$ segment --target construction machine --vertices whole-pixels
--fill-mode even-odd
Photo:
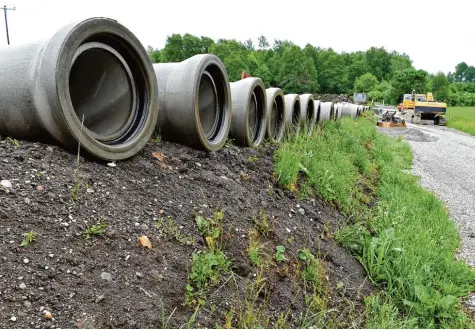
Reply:
[[[399,111],[396,109],[379,109],[383,112],[380,119],[377,122],[377,126],[385,128],[402,127],[407,127],[405,120],[401,115],[397,113]]]
[[[404,113],[408,112],[412,112],[412,117],[411,122],[417,124],[421,124],[422,120],[427,121],[433,121],[434,124],[442,126],[446,125],[446,117],[445,117],[447,106],[446,102],[439,102],[434,99],[433,94],[429,92],[425,94],[418,94],[413,90],[412,93],[403,95],[403,99],[398,108],[400,110]]]

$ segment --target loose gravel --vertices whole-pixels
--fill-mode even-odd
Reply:
[[[462,240],[460,249],[456,257],[464,260],[471,266],[475,267],[475,137],[451,128],[440,126],[411,124],[407,120],[407,128],[378,129],[380,131],[395,136],[401,135],[411,146],[414,156],[412,173],[421,177],[421,185],[430,191],[434,192],[447,206],[451,217],[456,223]],[[474,311],[475,302],[473,293],[468,302]]]

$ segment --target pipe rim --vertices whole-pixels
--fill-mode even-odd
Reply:
[[[89,43],[82,44],[74,53],[71,65],[71,71],[73,71],[79,57],[87,52],[95,49],[99,49],[107,52],[113,56],[122,64],[122,69],[126,72],[129,86],[129,90],[131,93],[131,110],[127,118],[115,133],[104,135],[89,129],[87,125],[82,125],[82,130],[89,134],[98,141],[106,143],[116,141],[127,132],[137,112],[137,93],[134,79],[131,71],[128,65],[122,56],[113,48],[105,44],[97,42],[87,42]],[[81,122],[82,118],[77,115],[77,107],[73,104],[73,108],[78,117]],[[69,83],[70,91],[70,95],[72,95],[71,90],[71,72],[70,75]],[[74,95],[72,99],[75,99]]]
[[[152,135],[158,115],[158,89],[155,74],[147,52],[135,35],[123,25],[112,19],[100,17],[87,19],[72,27],[64,39],[59,50],[56,65],[55,83],[57,88],[60,113],[68,130],[62,133],[72,136],[83,148],[96,157],[108,160],[120,160],[132,157],[143,148]],[[109,143],[99,141],[89,134],[81,129],[81,122],[74,111],[69,90],[69,78],[72,66],[72,60],[76,51],[81,45],[93,41],[101,42],[115,49],[124,59],[130,68],[136,85],[137,99],[136,113],[133,117],[131,125],[121,137]]]
[[[265,134],[266,114],[267,111],[266,106],[266,96],[264,87],[264,83],[260,80],[262,79],[255,78],[251,88],[251,92],[249,93],[249,97],[246,118],[246,128],[248,144],[251,146],[257,146],[261,143],[263,139]],[[250,130],[250,113],[252,101],[255,106],[254,118],[256,122],[256,126]]]

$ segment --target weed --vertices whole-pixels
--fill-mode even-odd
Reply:
[[[170,321],[177,308],[177,307],[172,311],[170,315],[166,318],[164,305],[162,299],[161,302],[161,315],[162,325],[161,329],[167,329],[171,328],[169,324]]]
[[[268,264],[271,258],[270,258],[269,254],[265,252],[265,245],[268,243],[260,244],[259,235],[255,228],[248,231],[248,239],[249,241],[247,250],[249,261],[250,259],[251,264],[257,267],[260,267]]]
[[[106,230],[108,226],[107,224],[97,224],[90,226],[85,222],[86,228],[83,233],[83,234],[87,240],[94,236],[100,236],[104,235]]]
[[[271,231],[271,227],[270,225],[268,216],[265,210],[260,210],[257,216],[253,216],[252,219],[252,223],[254,227],[260,235],[267,236],[267,234]]]
[[[166,218],[161,216],[156,223],[156,227],[159,231],[161,237],[164,237],[177,240],[179,243],[187,245],[194,245],[196,242],[194,238],[185,236],[172,218],[168,217]]]
[[[216,211],[211,218],[208,217],[206,218],[198,214],[195,218],[196,223],[200,232],[204,239],[207,244],[208,248],[213,252],[216,248],[220,249],[223,248],[223,244],[224,244],[222,232],[223,231],[223,227],[222,223],[224,215],[222,211]]]
[[[305,286],[310,288],[315,293],[322,294],[324,288],[323,284],[325,276],[324,269],[314,255],[307,248],[299,251],[298,256],[304,263],[301,267],[299,271],[301,277],[304,282]]]
[[[161,134],[159,132],[155,132],[153,136],[152,141],[154,141],[156,143],[160,143],[161,141]]]
[[[251,154],[248,158],[248,162],[252,163],[258,160],[259,158],[256,156],[251,156]]]
[[[230,271],[231,263],[222,251],[208,251],[204,253],[192,253],[192,266],[188,276],[188,282],[186,286],[186,293],[185,304],[186,306],[199,305],[203,305],[205,301],[204,298],[206,290],[210,285],[217,284],[221,278],[222,275]]]
[[[20,147],[20,144],[18,140],[14,138],[8,137],[6,138],[8,142],[17,148]]]
[[[37,233],[33,231],[30,231],[30,232],[23,234],[24,238],[21,243],[20,246],[22,247],[26,247],[30,245],[33,241],[36,241]]]
[[[281,245],[277,245],[279,246],[276,246],[275,260],[279,262],[287,261],[288,260],[285,255],[284,253],[285,251],[285,247]]]

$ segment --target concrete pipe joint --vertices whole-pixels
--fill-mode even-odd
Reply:
[[[341,115],[344,116],[349,116],[353,118],[356,118],[358,114],[358,112],[359,106],[351,103],[343,103],[342,106]]]
[[[114,20],[106,18],[91,18],[62,27],[51,37],[43,41],[21,46],[11,46],[0,51],[0,133],[14,137],[29,139],[54,139],[66,148],[72,150],[77,150],[78,144],[91,155],[108,160],[119,160],[128,158],[140,151],[152,136],[158,113],[157,85],[155,75],[146,50],[132,32]]]
[[[334,120],[340,120],[342,117],[342,112],[343,104],[341,103],[338,103],[334,104]]]
[[[210,54],[198,54],[178,63],[158,63],[153,65],[157,79],[159,94],[159,115],[156,130],[164,140],[174,142],[209,151],[217,151],[223,147],[228,136],[231,120],[231,99],[230,86],[224,65],[217,56]]]
[[[314,97],[310,94],[303,94],[299,95],[300,105],[300,123],[303,128],[310,134],[311,134],[315,123],[317,114],[314,102]]]
[[[232,103],[232,117],[229,135],[237,145],[248,147],[254,147],[259,145],[263,141],[266,131],[267,107],[267,100],[266,93],[263,81],[259,78],[251,77],[230,83]]]
[[[284,94],[282,90],[278,88],[267,88],[266,91],[267,117],[266,124],[266,132],[265,137],[270,140],[277,142],[280,142],[284,134],[285,120],[285,107]]]

